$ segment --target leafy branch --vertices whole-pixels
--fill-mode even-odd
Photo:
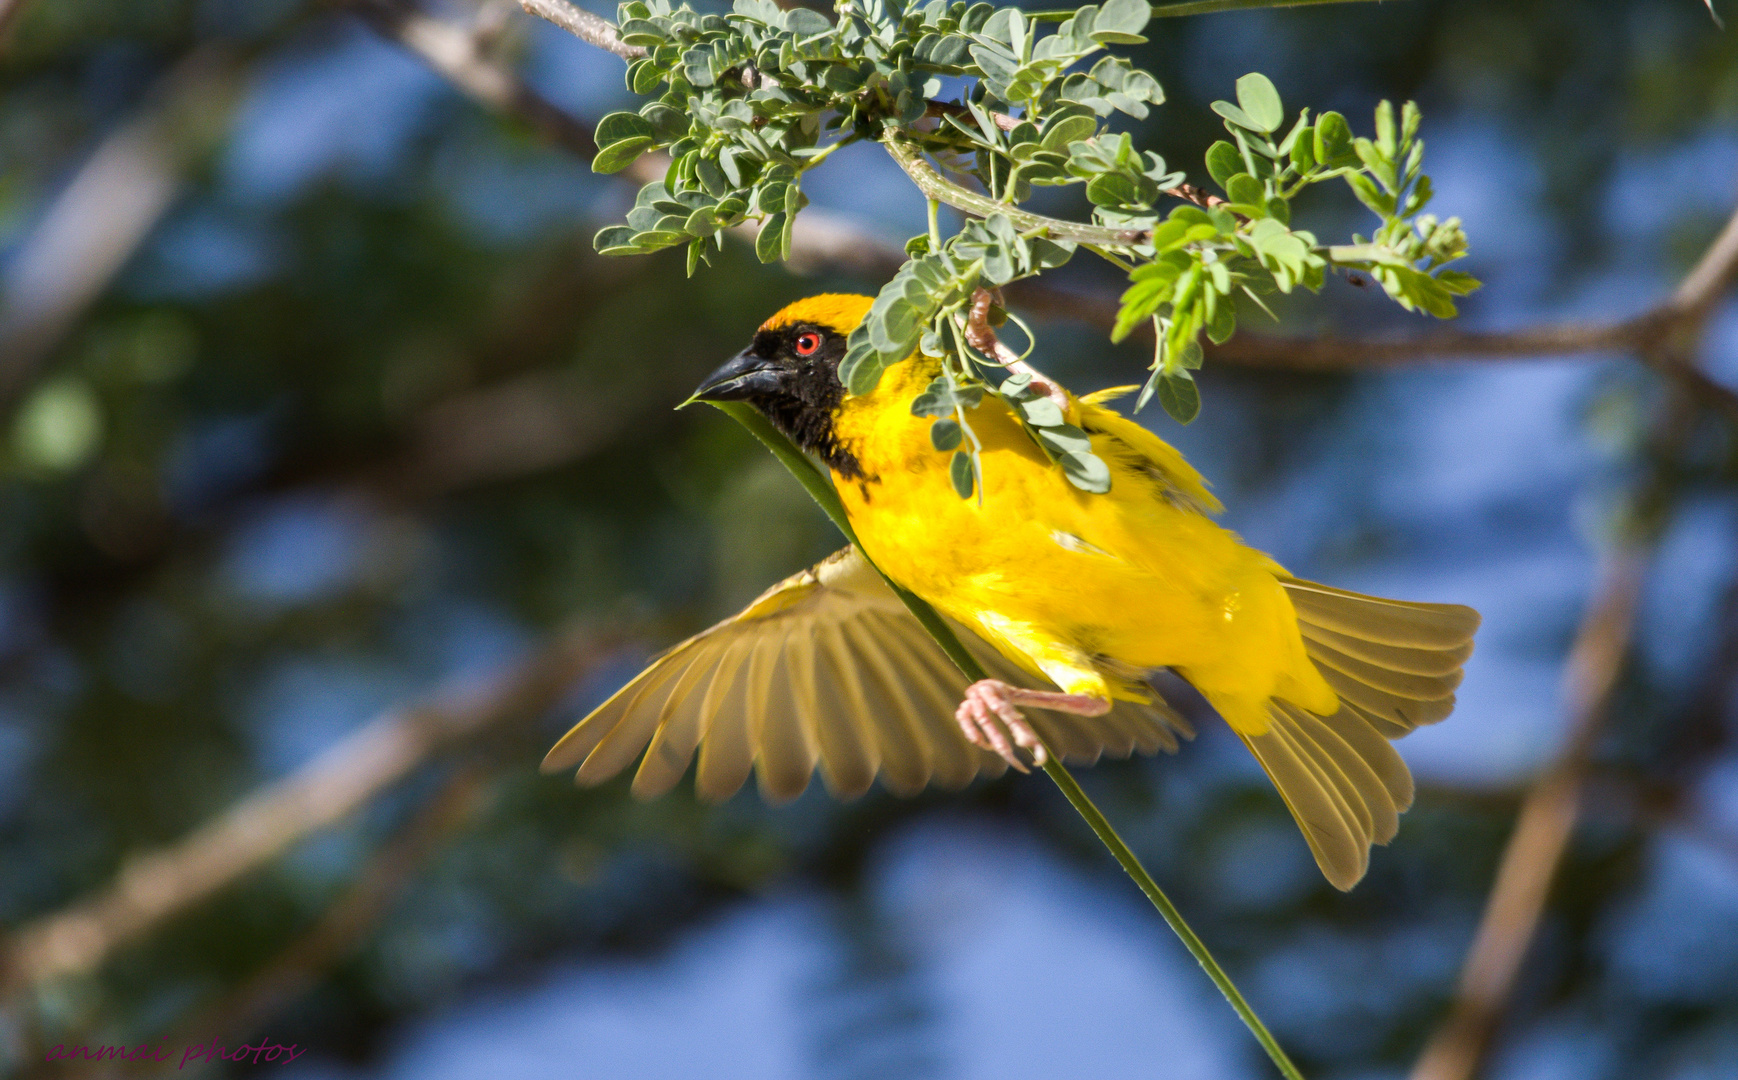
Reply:
[[[839,0],[835,22],[808,8],[782,10],[768,0],[736,0],[728,14],[703,13],[667,0],[631,0],[620,5],[618,37],[590,23],[578,29],[628,59],[627,85],[649,99],[638,111],[610,113],[597,125],[595,171],[620,172],[648,151],[666,150],[672,163],[664,179],[643,186],[625,223],[599,232],[598,251],[624,255],[685,246],[690,274],[722,243],[725,229],[757,223],[756,254],[765,262],[790,257],[793,223],[807,203],[802,178],[842,147],[861,140],[879,141],[927,199],[963,211],[969,219],[949,237],[935,227],[907,245],[908,261],[883,288],[840,369],[851,393],[872,390],[884,368],[919,350],[943,360],[943,376],[913,404],[914,413],[935,419],[934,445],[965,455],[953,474],[962,497],[980,489],[981,465],[964,412],[988,393],[1001,397],[1078,488],[1107,491],[1109,471],[1051,412],[1053,405],[970,344],[967,315],[977,291],[1039,276],[1084,249],[1128,274],[1111,339],[1151,322],[1157,345],[1137,410],[1155,396],[1174,418],[1189,423],[1201,408],[1192,373],[1203,363],[1202,336],[1221,344],[1235,332],[1239,297],[1265,309],[1263,295],[1320,288],[1329,268],[1366,272],[1402,307],[1446,318],[1477,281],[1448,267],[1467,250],[1460,222],[1423,213],[1431,197],[1415,105],[1377,107],[1373,137],[1355,137],[1343,115],[1300,111],[1290,125],[1276,88],[1260,73],[1238,79],[1236,101],[1213,103],[1229,134],[1207,152],[1206,171],[1225,197],[1207,196],[1110,122],[1116,114],[1142,120],[1165,99],[1158,81],[1110,49],[1140,42],[1155,11],[1143,0],[1117,0],[1028,16],[1017,8],[944,0]],[[1291,225],[1291,203],[1305,187],[1340,178],[1380,220],[1370,235],[1332,246]],[[1035,187],[1077,185],[1093,207],[1091,221],[1068,221],[1023,210]],[[1190,200],[1165,212],[1156,205],[1167,195]],[[944,86],[961,87],[953,100],[939,100]]]

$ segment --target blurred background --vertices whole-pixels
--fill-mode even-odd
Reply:
[[[585,792],[535,769],[549,743],[651,655],[836,547],[840,539],[779,466],[722,415],[672,407],[782,303],[819,290],[875,290],[878,255],[922,228],[922,201],[874,145],[839,154],[807,187],[831,232],[793,268],[760,266],[740,242],[688,280],[680,252],[604,261],[589,240],[630,206],[635,183],[591,174],[582,151],[596,118],[628,103],[621,62],[506,4],[187,0],[8,0],[0,56],[0,926],[7,928],[0,1072],[99,1076],[97,1063],[44,1063],[55,1044],[298,1044],[295,1063],[186,1066],[311,1077],[1256,1077],[1270,1067],[1181,947],[1044,778],[1010,776],[954,793],[765,806],[751,790],[710,809],[685,791],[642,805],[619,782]],[[1312,1078],[1403,1077],[1443,1020],[1523,799],[1569,777],[1582,806],[1536,928],[1513,986],[1492,1002],[1488,1078],[1701,1080],[1738,1075],[1738,444],[1732,425],[1621,350],[1534,358],[1436,359],[1333,373],[1289,371],[1281,349],[1264,368],[1208,362],[1202,418],[1183,430],[1153,408],[1141,419],[1192,456],[1230,507],[1226,523],[1300,575],[1386,595],[1475,604],[1486,618],[1454,717],[1399,744],[1421,783],[1417,804],[1354,893],[1329,888],[1259,768],[1215,720],[1175,758],[1102,763],[1079,774]],[[1139,54],[1171,97],[1137,135],[1197,181],[1218,125],[1206,107],[1250,69],[1270,74],[1290,107],[1340,108],[1362,132],[1379,98],[1420,101],[1438,213],[1464,218],[1484,289],[1464,303],[1463,328],[1492,331],[1629,318],[1662,301],[1716,236],[1738,197],[1738,40],[1697,0],[1410,0],[1155,21]],[[1438,328],[1341,278],[1242,333],[1403,338]],[[1047,304],[1038,362],[1079,391],[1139,380],[1148,356]],[[1738,305],[1725,295],[1679,350],[1726,386],[1738,385]],[[1345,193],[1316,189],[1306,223],[1328,238],[1370,226]],[[1100,298],[1116,282],[1079,265],[1058,286]],[[1581,668],[1564,668],[1588,611]]]

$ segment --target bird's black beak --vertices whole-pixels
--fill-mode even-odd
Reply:
[[[732,401],[776,394],[782,389],[785,373],[774,361],[761,357],[749,349],[739,353],[707,377],[693,393],[691,400],[716,401]]]

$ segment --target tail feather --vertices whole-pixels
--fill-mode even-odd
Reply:
[[[1406,765],[1388,741],[1449,715],[1480,616],[1465,606],[1412,603],[1372,597],[1298,580],[1282,581],[1295,610],[1307,654],[1342,701],[1333,715],[1319,716],[1281,699],[1269,702],[1270,727],[1259,736],[1241,736],[1270,777],[1301,828],[1322,871],[1338,889],[1350,889],[1367,871],[1370,845],[1387,843],[1396,833],[1399,816],[1413,801],[1413,782]]]
[[[1306,654],[1320,667],[1331,667],[1340,673],[1383,693],[1410,700],[1433,701],[1452,697],[1462,678],[1462,671],[1458,668],[1441,675],[1422,675],[1359,659],[1317,641],[1307,641]]]
[[[1282,581],[1302,624],[1312,625],[1370,642],[1434,651],[1453,649],[1469,643],[1481,620],[1476,611],[1466,606],[1397,601],[1350,592],[1304,580],[1288,579]]]
[[[1474,649],[1470,639],[1460,646],[1441,649],[1413,648],[1366,640],[1339,633],[1319,625],[1300,622],[1300,629],[1306,641],[1335,650],[1347,656],[1392,670],[1427,676],[1447,675],[1459,670]]]

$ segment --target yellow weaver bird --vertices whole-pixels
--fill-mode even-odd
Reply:
[[[1166,667],[1192,684],[1248,746],[1285,800],[1329,882],[1347,890],[1365,874],[1371,844],[1390,841],[1414,795],[1410,773],[1388,741],[1448,716],[1479,618],[1470,607],[1383,600],[1297,579],[1210,518],[1221,506],[1177,450],[1103,404],[1122,390],[1061,399],[1113,476],[1108,494],[1077,490],[994,395],[966,414],[981,444],[981,499],[960,499],[950,481],[950,453],[933,448],[929,418],[912,415],[911,402],[940,372],[940,360],[917,354],[888,368],[872,393],[848,396],[836,375],[848,335],[868,313],[870,297],[824,294],[785,307],[695,393],[698,399],[747,401],[827,466],[865,553],[884,573],[943,613],[994,677],[970,685],[853,547],[778,584],[737,615],[674,647],[571,730],[546,756],[545,772],[578,766],[578,783],[601,783],[640,758],[632,790],[648,798],[675,786],[698,751],[697,791],[714,801],[735,793],[753,769],[767,798],[794,799],[818,767],[828,788],[843,798],[862,794],[878,776],[896,794],[1026,767],[1015,747],[1042,765],[1048,746],[1069,762],[1175,749],[1193,730],[1144,680]]]

